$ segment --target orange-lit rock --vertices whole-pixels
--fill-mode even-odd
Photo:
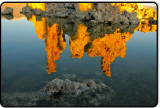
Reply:
[[[129,12],[137,12],[137,16],[140,20],[141,18],[141,21],[145,21],[147,19],[145,18],[153,17],[155,21],[156,19],[157,21],[157,11],[154,9],[148,8],[143,6],[138,3],[111,3],[111,5],[119,7],[120,11],[120,12],[124,10],[127,10]]]
[[[84,46],[90,41],[90,37],[88,32],[87,31],[87,27],[82,25],[83,24],[79,24],[77,29],[77,33],[73,40],[69,37],[70,45],[70,49],[72,56],[72,58],[76,57],[80,59],[84,54]]]
[[[91,57],[100,57],[98,56],[102,57],[102,71],[104,71],[107,76],[110,77],[111,77],[110,64],[114,61],[116,57],[121,56],[119,57],[124,58],[125,56],[126,51],[127,47],[126,46],[126,42],[129,41],[132,35],[128,32],[124,33],[119,33],[118,30],[119,32],[118,28],[117,31],[112,34],[106,34],[105,37],[101,38],[98,38],[93,41],[92,44],[91,48],[88,49],[87,54]]]
[[[78,3],[79,5],[79,9],[82,11],[87,11],[88,9],[92,9],[93,5],[92,3]]]
[[[144,33],[157,31],[157,25],[155,24],[150,25],[147,23],[143,24],[141,23],[143,22],[139,23],[139,26],[134,30],[136,31],[137,30],[141,32],[145,32]]]
[[[28,6],[34,9],[42,9],[44,12],[46,10],[45,3],[28,3]]]
[[[47,20],[48,19],[44,18],[43,17],[41,21],[37,21],[35,16],[33,14],[32,18],[29,19],[29,21],[33,22],[34,25],[36,30],[36,35],[37,33],[38,38],[42,40],[45,36],[46,51],[47,51],[48,64],[47,65],[48,69],[47,70],[49,75],[52,72],[56,72],[56,65],[55,61],[59,59],[60,55],[60,54],[66,46],[66,41],[65,43],[62,34],[63,36],[63,30],[59,31],[58,26],[58,24],[53,24],[50,28],[48,25]]]
[[[51,72],[56,72],[56,65],[55,61],[59,59],[60,57],[60,52],[61,54],[64,48],[65,50],[66,44],[63,39],[62,34],[63,36],[63,31],[62,29],[60,35],[57,34],[59,34],[58,25],[59,24],[55,24],[53,25],[51,26],[53,27],[48,28],[47,34],[48,33],[45,37],[46,50],[47,52],[48,63],[47,65],[48,69],[47,70],[49,75]],[[60,44],[62,48],[62,50],[58,45],[60,41]]]

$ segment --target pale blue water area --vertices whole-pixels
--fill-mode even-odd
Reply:
[[[76,58],[72,58],[72,55],[69,49],[69,35],[65,34],[66,43],[66,47],[60,55],[60,57],[55,63],[57,64],[56,71],[57,72],[53,72],[49,75],[46,70],[47,60],[47,53],[45,49],[46,47],[44,40],[40,40],[37,36],[33,23],[26,19],[18,20],[11,20],[1,19],[1,54],[1,87],[2,93],[6,93],[29,92],[35,92],[44,87],[46,83],[64,74],[74,74],[83,79],[94,79],[99,80],[109,86],[114,90],[116,94],[112,102],[108,104],[106,102],[106,106],[155,106],[157,103],[157,40],[157,31],[144,33],[143,32],[135,31],[130,39],[131,40],[126,42],[127,50],[124,58],[117,57],[111,64],[111,77],[107,77],[101,70],[101,57],[90,57],[86,52],[81,59]]]

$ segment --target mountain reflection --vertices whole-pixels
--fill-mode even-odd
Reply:
[[[88,23],[72,21],[65,19],[43,18],[39,18],[33,15],[32,17],[28,19],[29,21],[33,22],[38,38],[42,40],[45,38],[46,49],[47,53],[48,62],[47,66],[48,68],[47,70],[49,75],[52,72],[56,72],[56,65],[55,61],[59,59],[60,57],[60,53],[62,53],[66,46],[66,42],[65,39],[64,34],[67,34],[69,36],[69,40],[70,46],[69,46],[72,56],[72,58],[77,58],[81,59],[83,57],[84,53],[88,54],[91,57],[101,57],[101,65],[102,71],[107,75],[105,76],[111,77],[111,69],[110,64],[114,61],[116,57],[121,56],[119,57],[124,58],[126,53],[127,48],[126,46],[126,42],[129,41],[135,31],[145,32],[152,32],[157,30],[157,25],[148,25],[140,23],[138,26],[132,25],[112,25],[112,26],[100,24],[95,25],[91,25]]]

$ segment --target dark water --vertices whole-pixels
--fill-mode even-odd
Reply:
[[[15,20],[11,20],[1,19],[1,37],[2,41],[1,45],[1,59],[2,57],[1,64],[2,67],[1,72],[1,93],[3,94],[26,93],[35,92],[39,90],[45,86],[48,82],[64,74],[74,74],[78,77],[85,80],[88,79],[93,79],[98,80],[104,83],[109,86],[114,90],[116,94],[110,103],[106,103],[106,106],[155,106],[157,103],[157,31],[147,31],[146,33],[138,31],[132,32],[136,27],[131,27],[134,29],[128,32],[125,28],[119,29],[123,31],[121,36],[118,34],[107,37],[102,32],[96,32],[96,29],[92,29],[91,27],[84,24],[78,24],[72,27],[66,26],[67,30],[63,25],[53,21],[50,23],[46,18],[44,26],[42,23],[44,19],[40,21],[34,21],[33,19],[29,21],[27,19]],[[107,32],[114,31],[113,33],[107,33],[110,34],[114,34],[115,31],[111,27],[116,28],[112,26],[108,26],[112,29],[106,29],[103,31]],[[49,75],[47,69],[53,70],[50,68],[54,68],[57,72],[51,72]],[[36,36],[42,33],[43,39],[42,40]],[[38,28],[46,28],[44,33],[42,29],[37,32]],[[119,37],[123,38],[124,35],[127,40],[118,39]],[[50,66],[46,65],[50,63],[56,63]],[[54,25],[56,24],[58,25],[58,29]],[[105,28],[105,24],[100,28]],[[64,30],[62,34],[61,28]],[[55,32],[58,30],[60,33]],[[127,36],[126,33],[130,33]],[[104,58],[106,61],[103,62]],[[73,48],[73,51],[70,50]],[[63,38],[56,38],[61,37]],[[100,39],[105,38],[102,40]]]

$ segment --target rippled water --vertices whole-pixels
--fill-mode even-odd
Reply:
[[[104,83],[112,88],[116,94],[110,103],[102,104],[105,106],[153,106],[157,104],[157,36],[156,25],[141,25],[137,26],[115,25],[93,25],[83,22],[70,21],[65,19],[40,18],[33,16],[29,19],[11,20],[1,19],[1,36],[2,41],[1,66],[2,66],[1,73],[1,93],[4,94],[25,93],[36,92],[45,86],[50,80],[61,77],[64,74],[74,74],[78,77],[84,80],[89,79],[93,79]]]

